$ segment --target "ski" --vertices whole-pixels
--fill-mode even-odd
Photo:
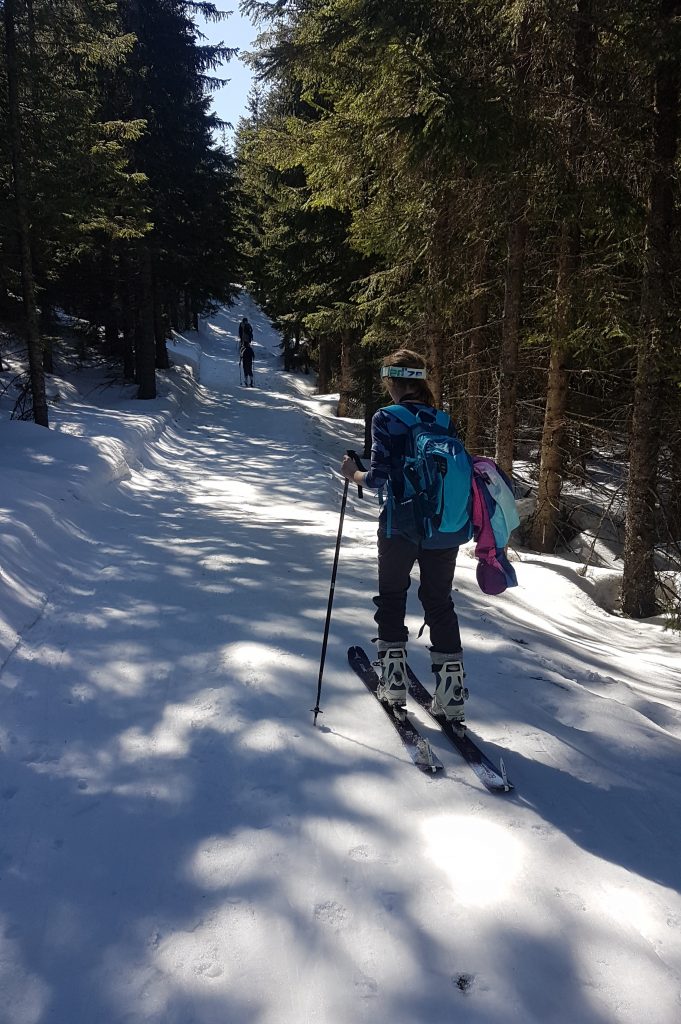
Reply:
[[[471,738],[466,729],[460,730],[455,725],[432,713],[431,708],[432,696],[411,669],[407,666],[409,692],[423,710],[425,710],[440,727],[442,731],[469,765],[486,788],[493,792],[507,792],[515,788],[507,776],[503,759],[498,769]]]
[[[432,750],[429,742],[411,722],[404,711],[400,714],[389,704],[379,699],[377,695],[377,687],[380,680],[365,651],[361,647],[355,646],[348,649],[348,658],[349,664],[375,698],[391,722],[413,762],[421,771],[435,773],[443,769],[443,764]]]

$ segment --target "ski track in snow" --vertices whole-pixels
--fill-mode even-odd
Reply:
[[[679,854],[681,721],[677,639],[655,623],[629,623],[601,612],[569,562],[520,553],[520,588],[494,600],[476,590],[471,549],[461,551],[455,586],[466,651],[471,728],[493,760],[503,755],[517,791],[503,798],[489,795],[424,715],[417,717],[446,767],[436,779],[420,775],[346,661],[347,646],[368,643],[373,629],[375,504],[350,492],[318,727],[311,717],[342,488],[336,469],[345,447],[361,447],[362,423],[334,419],[332,396],[314,396],[312,378],[282,373],[274,331],[246,295],[234,308],[220,310],[195,333],[177,338],[174,353],[201,381],[178,369],[161,376],[161,396],[153,403],[134,402],[128,389],[99,389],[97,374],[66,384],[50,434],[30,424],[0,423],[4,494],[0,502],[0,1019],[8,1024],[401,1024],[668,1024],[681,1019],[681,858]],[[240,388],[234,334],[244,311],[256,327],[256,389]],[[428,685],[426,645],[413,639],[410,662]],[[421,619],[413,585],[408,622],[415,639]]]

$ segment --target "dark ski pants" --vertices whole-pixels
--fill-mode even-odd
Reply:
[[[373,599],[377,609],[374,617],[378,627],[378,638],[390,642],[407,642],[408,631],[405,625],[407,594],[411,581],[411,572],[415,563],[419,563],[421,580],[418,595],[424,610],[425,621],[429,628],[432,649],[446,653],[461,652],[461,641],[458,621],[451,594],[458,547],[443,549],[426,549],[396,534],[389,538],[379,528],[378,541],[378,580],[379,594]]]

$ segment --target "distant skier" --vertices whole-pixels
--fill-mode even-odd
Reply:
[[[299,364],[303,372],[307,375],[310,371],[310,353],[309,344],[306,340],[300,343],[299,354]]]
[[[252,343],[253,339],[253,330],[252,326],[245,315],[239,324],[238,330],[239,344],[239,350],[240,356],[242,355],[245,343]]]
[[[283,351],[284,367],[284,371],[291,371],[294,367],[294,356],[292,342],[290,336],[284,334],[282,341],[280,345]]]
[[[254,352],[250,340],[245,340],[243,346],[241,354],[241,359],[244,375],[244,382],[246,386],[254,386],[253,370]]]

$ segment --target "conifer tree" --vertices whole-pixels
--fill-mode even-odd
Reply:
[[[551,344],[537,496],[537,507],[532,528],[531,543],[536,550],[553,551],[557,541],[567,429],[568,387],[568,363],[571,332],[577,319],[574,307],[575,283],[578,267],[580,240],[580,227],[578,212],[583,203],[577,181],[577,164],[587,148],[587,116],[589,108],[589,81],[596,39],[591,0],[578,0],[568,17],[565,62],[568,72],[562,91],[565,96],[565,109],[561,120],[565,126],[564,138],[558,140],[560,167],[558,177],[562,187],[557,203],[561,213],[558,236],[555,295],[555,308],[551,326]]]
[[[672,338],[680,306],[673,272],[679,238],[674,217],[675,173],[677,6],[672,0],[635,0],[632,6],[579,0],[567,7],[474,0],[466,5],[405,3],[396,7],[369,0],[246,2],[271,27],[258,44],[257,68],[265,78],[290,77],[316,114],[302,119],[291,108],[283,128],[259,125],[279,170],[299,165],[305,185],[304,208],[330,208],[348,216],[347,242],[368,261],[367,272],[349,288],[345,320],[360,325],[364,343],[377,352],[400,336],[428,353],[434,384],[443,400],[466,410],[466,437],[470,444],[491,446],[503,468],[512,469],[522,431],[522,456],[541,454],[533,545],[549,551],[561,540],[564,482],[573,471],[585,476],[592,444],[605,455],[626,440],[631,448],[625,591],[638,592],[623,603],[632,615],[652,607],[652,552],[660,534],[658,467],[664,457],[663,497],[674,493],[675,441],[660,445],[661,423],[678,416],[679,393],[666,385],[680,375]],[[480,417],[482,390],[487,408],[497,403],[496,423],[489,433]],[[258,252],[266,262],[269,242],[278,239],[261,235]],[[306,323],[318,323],[327,313],[307,311]],[[345,346],[336,355],[340,370],[348,361]],[[631,366],[638,355],[636,390]],[[306,290],[315,302],[314,276]]]
[[[649,23],[650,84],[653,106],[650,119],[650,149],[648,163],[648,186],[640,320],[628,482],[628,503],[623,588],[623,611],[636,618],[655,614],[656,606],[654,553],[658,535],[657,499],[662,417],[666,391],[665,376],[678,336],[678,294],[676,308],[674,301],[675,265],[679,250],[675,211],[678,193],[677,174],[681,77],[680,36],[677,22],[681,9],[679,0],[659,0]]]
[[[102,71],[123,61],[133,40],[122,35],[110,5],[104,2],[82,3],[72,0],[56,6],[44,0],[6,6],[5,17],[13,14],[18,58],[18,106],[21,120],[19,139],[25,158],[23,200],[29,229],[20,249],[23,267],[27,265],[26,250],[30,250],[34,282],[32,308],[36,326],[29,329],[31,375],[41,374],[47,356],[40,338],[38,313],[44,321],[52,305],[56,304],[57,280],[76,252],[82,251],[96,232],[125,232],[138,218],[134,179],[126,173],[124,146],[140,127],[102,118],[100,82]],[[19,268],[11,243],[0,256],[1,271],[12,292],[12,281]],[[12,238],[20,221],[22,200],[9,197],[8,212],[16,215],[7,222],[7,239]],[[47,409],[43,399],[34,397],[34,416],[46,422]],[[6,302],[5,313],[12,313]]]
[[[354,386],[354,351],[359,338],[359,328],[349,289],[360,275],[366,263],[348,242],[349,213],[321,200],[312,202],[299,144],[309,126],[319,119],[319,95],[312,104],[302,100],[299,82],[283,75],[271,90],[267,102],[258,106],[240,127],[237,146],[242,192],[248,208],[248,220],[244,223],[245,245],[248,256],[246,272],[258,301],[289,338],[297,343],[303,330],[313,338],[323,367],[330,345],[337,349],[340,384],[339,414],[347,415]]]
[[[7,86],[7,122],[10,160],[12,169],[15,228],[19,243],[19,260],[23,305],[23,316],[28,354],[34,419],[37,424],[47,427],[49,422],[42,361],[42,352],[38,323],[38,316],[30,226],[28,170],[24,142],[25,129],[21,106],[21,77],[17,25],[17,0],[4,0],[4,38],[5,70]]]
[[[36,323],[58,305],[104,329],[106,354],[123,361],[126,374],[137,378],[140,398],[155,395],[155,366],[168,366],[165,340],[171,316],[182,306],[192,322],[215,301],[229,301],[236,268],[232,160],[214,141],[220,124],[209,108],[214,69],[233,52],[227,46],[204,46],[193,19],[197,12],[217,20],[221,15],[212,3],[142,0],[66,0],[56,6],[51,0],[13,0],[3,13],[14,23],[17,56],[12,109],[21,129],[18,140],[24,151],[24,217],[20,187],[17,199],[10,181],[11,155],[5,131],[0,134],[0,315],[11,315],[21,254],[30,250],[34,281],[33,309]],[[36,328],[30,331],[32,372],[41,373],[43,350]],[[0,89],[0,119],[9,128],[9,91]],[[0,71],[6,67],[7,46],[0,48]]]

